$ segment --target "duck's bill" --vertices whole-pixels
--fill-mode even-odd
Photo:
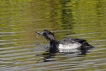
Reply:
[[[40,32],[36,31],[36,33],[43,36],[43,32]]]

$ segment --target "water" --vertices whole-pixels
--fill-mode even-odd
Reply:
[[[15,1],[11,0],[4,0],[0,1],[0,71],[106,71],[106,43],[106,20],[105,22],[106,14],[106,1],[104,0],[91,0],[87,1],[81,0],[53,0],[42,0],[44,1],[36,0],[22,0],[24,1],[19,0]],[[47,41],[42,37],[34,33],[37,31],[42,31],[45,29],[49,30],[53,32],[54,32],[57,40],[60,40],[65,37],[72,37],[85,39],[92,45],[96,47],[95,49],[89,51],[89,53],[85,56],[79,56],[75,54],[61,54],[57,53],[54,57],[50,57],[47,52],[43,51],[42,48],[46,48],[49,46]]]

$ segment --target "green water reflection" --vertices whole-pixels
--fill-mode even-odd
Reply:
[[[22,70],[29,71],[37,71],[41,70],[46,71],[56,71],[60,70],[67,71],[91,71],[95,70],[104,71],[106,70],[106,63],[104,63],[106,59],[106,54],[105,56],[106,50],[106,20],[105,22],[106,14],[106,1],[104,0],[0,0],[0,70],[4,71],[8,70],[9,71],[24,71]],[[72,59],[70,55],[68,58],[66,54],[66,56],[62,56],[57,54],[54,59],[53,62],[43,63],[42,60],[45,58],[42,56],[34,56],[37,54],[42,54],[42,52],[38,52],[33,49],[46,45],[47,41],[42,38],[44,37],[39,37],[38,38],[34,31],[41,31],[45,29],[47,29],[52,31],[55,33],[57,40],[61,40],[64,37],[73,37],[82,38],[86,39],[89,43],[98,48],[94,50],[85,57],[72,57]],[[36,62],[41,61],[41,63]]]

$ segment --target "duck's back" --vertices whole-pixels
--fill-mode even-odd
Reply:
[[[81,43],[87,41],[83,39],[73,38],[65,38],[60,41],[61,44],[72,43],[78,42]]]

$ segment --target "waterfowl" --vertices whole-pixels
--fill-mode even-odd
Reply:
[[[48,41],[49,41],[50,44],[49,53],[54,54],[57,52],[58,52],[62,53],[61,52],[63,53],[70,52],[68,53],[80,51],[81,54],[85,55],[89,49],[95,48],[94,47],[90,45],[87,41],[83,39],[73,38],[64,38],[60,41],[57,41],[53,33],[47,30],[42,31],[44,32],[39,32],[37,31],[36,33],[42,36],[44,36],[44,38]]]

